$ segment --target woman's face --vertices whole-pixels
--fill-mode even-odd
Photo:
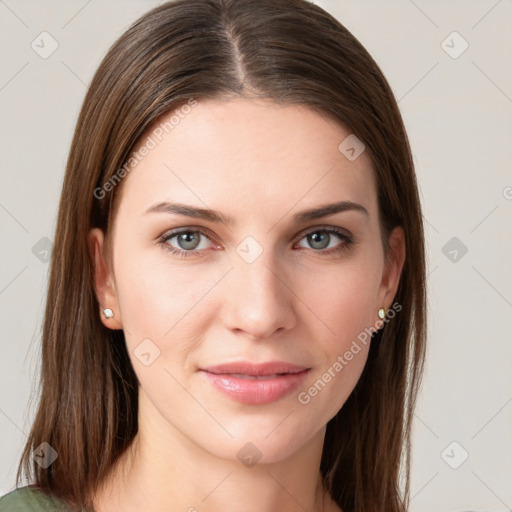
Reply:
[[[235,461],[241,450],[254,450],[263,463],[285,459],[319,434],[348,398],[365,366],[370,342],[367,330],[379,325],[378,309],[391,308],[404,258],[402,229],[396,228],[391,237],[394,259],[386,266],[379,227],[376,182],[369,158],[358,141],[348,137],[351,131],[307,108],[239,98],[231,101],[201,101],[177,115],[165,129],[156,125],[139,142],[144,158],[123,178],[122,194],[112,230],[110,267],[104,262],[102,232],[96,229],[90,233],[91,248],[96,243],[96,290],[101,307],[111,307],[116,317],[102,320],[108,328],[123,328],[131,361],[140,383],[140,406],[163,433],[178,432],[201,448],[218,457]],[[243,376],[215,376],[203,369],[235,362],[262,363],[281,361],[297,367],[270,368],[268,372],[289,374],[257,379],[248,375],[254,367]],[[304,213],[346,201],[345,207],[313,215]]]

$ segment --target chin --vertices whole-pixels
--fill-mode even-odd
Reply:
[[[255,464],[271,464],[283,461],[290,457],[306,444],[316,438],[315,433],[309,434],[305,431],[303,425],[290,423],[284,426],[289,419],[284,420],[286,414],[277,417],[269,418],[265,421],[258,421],[257,427],[253,418],[248,417],[246,422],[238,420],[236,426],[231,428],[226,424],[227,429],[234,438],[226,439],[227,435],[222,439],[210,440],[202,447],[218,458],[236,462],[241,462],[248,467]],[[323,434],[320,441],[323,442]]]

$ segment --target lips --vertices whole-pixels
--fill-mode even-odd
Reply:
[[[200,372],[212,386],[223,394],[241,403],[251,405],[260,405],[270,403],[282,398],[289,394],[303,382],[310,369],[304,366],[296,365],[280,361],[257,364],[245,362],[239,362],[201,368]]]

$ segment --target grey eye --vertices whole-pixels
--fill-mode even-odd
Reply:
[[[209,246],[200,247],[202,238],[208,240],[208,237],[199,231],[190,230],[176,233],[170,233],[165,239],[165,243],[171,247],[177,249],[177,250],[190,251],[207,248]],[[172,243],[169,242],[174,239],[176,239],[176,241]]]
[[[331,235],[328,233],[322,231],[318,231],[310,234],[306,237],[313,248],[318,249],[325,249],[329,244],[330,239]]]

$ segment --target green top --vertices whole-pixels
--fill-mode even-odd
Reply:
[[[35,486],[30,485],[18,488],[1,497],[0,498],[0,512],[69,512],[71,509],[65,504],[56,498],[49,495]]]

